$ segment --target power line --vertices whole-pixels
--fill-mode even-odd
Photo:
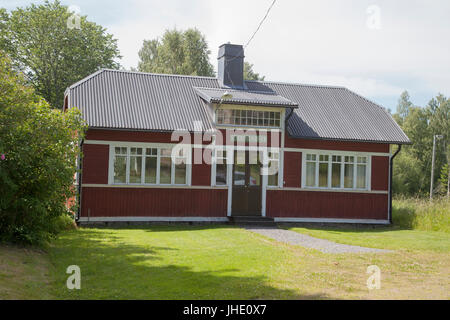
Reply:
[[[237,57],[244,53],[244,51],[253,39],[257,33],[268,16],[272,8],[276,2],[278,0],[273,0],[273,1],[267,10],[264,16],[260,22],[258,26],[250,38],[244,46],[238,55],[228,60],[230,62],[236,59],[237,59]],[[228,75],[232,83],[232,86],[234,86],[234,84],[229,74],[228,69],[227,71]]]
[[[244,51],[253,39],[257,33],[268,16],[272,8],[276,2],[278,0],[273,0],[273,1],[267,10],[264,16],[260,22],[257,28],[252,35],[245,45],[244,45],[242,49],[238,55],[230,59],[229,61],[233,61],[234,60],[239,56],[244,53]]]
[[[276,2],[276,0],[273,0],[272,4],[271,4],[266,12],[266,13],[263,18],[260,22],[257,28],[248,41],[244,47],[245,49],[248,46],[255,36],[256,34],[259,30],[266,19],[272,8]]]

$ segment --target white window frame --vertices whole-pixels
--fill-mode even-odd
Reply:
[[[371,191],[371,159],[372,155],[368,153],[339,151],[317,150],[308,151],[302,152],[301,184],[301,187],[305,189],[318,190],[325,190],[356,191]],[[353,184],[352,188],[344,188],[344,175],[345,157],[348,156],[354,157],[353,168]],[[365,180],[366,184],[364,188],[357,188],[357,161],[358,157],[366,157],[366,175]],[[319,160],[321,155],[324,156],[328,156],[328,176],[327,187],[319,187],[319,163],[324,162]],[[332,187],[332,170],[333,156],[341,156],[340,187]],[[306,162],[315,162],[315,186],[306,186]],[[316,156],[315,161],[306,160],[308,153]]]
[[[230,184],[230,171],[232,171],[232,163],[233,149],[226,146],[215,146],[217,147],[211,149],[211,170],[212,168],[211,175],[211,186],[223,187],[231,185]],[[217,159],[219,158],[224,159],[226,162],[226,166],[227,170],[226,175],[226,184],[224,185],[218,185],[217,182],[217,176],[216,178],[217,172]],[[218,157],[217,155],[217,151],[222,151],[226,152],[226,157]]]
[[[108,176],[108,184],[113,185],[130,185],[137,186],[135,185],[150,186],[191,186],[192,162],[192,146],[189,145],[187,157],[182,157],[176,156],[175,158],[186,158],[186,184],[175,184],[175,160],[172,156],[171,171],[171,182],[167,184],[160,184],[160,169],[161,149],[172,149],[177,144],[159,144],[137,143],[118,143],[116,144],[110,144]],[[114,182],[114,169],[115,149],[116,147],[127,148],[126,161],[126,183],[118,183]],[[131,148],[142,148],[142,162],[141,183],[129,183],[130,163],[130,152]],[[146,149],[157,149],[157,168],[156,183],[145,183],[145,159],[152,156],[146,156]]]
[[[267,188],[278,188],[280,187],[281,169],[281,155],[282,151],[280,149],[276,149],[276,151],[274,147],[273,151],[269,146],[267,154],[268,160],[268,164],[272,161],[277,161],[278,163],[278,179],[276,185],[269,185],[268,180],[269,176],[267,176]],[[278,157],[274,157],[273,155],[278,153]],[[269,157],[269,152],[272,155],[270,156]]]

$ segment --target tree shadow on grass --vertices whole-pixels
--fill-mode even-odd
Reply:
[[[179,264],[168,264],[163,261],[165,253],[176,254],[181,249],[158,246],[139,246],[131,245],[124,239],[111,232],[88,229],[81,232],[74,231],[69,232],[56,242],[51,249],[51,257],[55,267],[54,281],[55,295],[58,299],[204,299],[326,299],[331,297],[320,294],[315,295],[301,294],[292,290],[276,288],[267,283],[268,279],[264,276],[242,276],[238,275],[242,270],[232,268],[209,271],[195,271],[192,266]],[[67,276],[66,268],[73,263],[81,268],[81,290],[67,290],[66,285]]]

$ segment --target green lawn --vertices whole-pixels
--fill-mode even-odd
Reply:
[[[403,250],[412,252],[421,251],[433,251],[446,253],[450,253],[450,233],[440,232],[435,232],[416,230],[404,230],[400,228],[390,227],[321,227],[313,227],[310,226],[301,228],[288,228],[288,229],[315,237],[329,240],[340,243],[375,248],[379,248],[397,250]]]
[[[450,299],[450,277],[449,238],[447,233],[429,231],[397,230],[391,228],[373,229],[293,229],[301,232],[341,242],[396,250],[387,254],[327,254],[297,246],[283,244],[239,228],[219,225],[215,226],[156,226],[144,228],[83,228],[64,233],[46,249],[47,253],[37,250],[0,246],[0,298],[117,299],[354,299],[380,299],[431,298]],[[369,291],[366,286],[367,266],[377,264],[382,271],[382,289]],[[78,265],[81,269],[81,290],[67,290],[66,285],[66,268],[70,265]]]

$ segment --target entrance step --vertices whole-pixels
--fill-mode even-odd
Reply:
[[[273,218],[258,216],[230,216],[229,219],[230,223],[237,225],[261,226],[270,227],[276,227],[276,225]]]

